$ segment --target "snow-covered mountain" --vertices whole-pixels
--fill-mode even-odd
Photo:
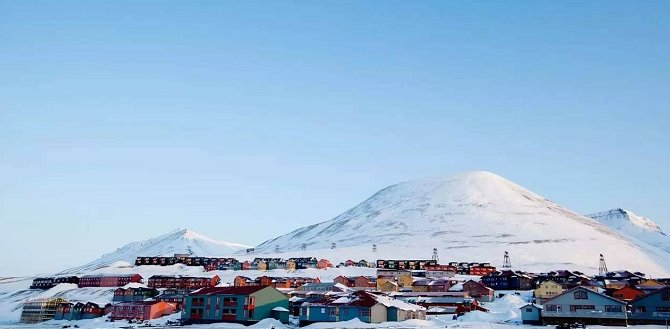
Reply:
[[[122,266],[127,263],[133,264],[137,256],[171,256],[177,253],[186,254],[194,256],[221,256],[230,255],[242,249],[250,247],[242,244],[219,241],[187,229],[180,229],[167,234],[146,240],[130,243],[112,252],[84,265],[67,270],[61,273],[78,273],[90,271],[109,266],[115,267]]]
[[[539,271],[561,268],[579,269],[590,272],[597,272],[599,254],[604,253],[610,268],[626,268],[654,275],[670,275],[670,265],[663,261],[670,258],[670,253],[622,235],[602,223],[569,210],[504,178],[489,172],[477,171],[446,178],[426,178],[393,185],[378,192],[360,204],[331,220],[301,228],[267,241],[256,247],[256,254],[273,254],[277,248],[286,255],[315,255],[337,261],[358,257],[368,259],[405,257],[430,258],[433,248],[437,248],[442,261],[488,261],[501,266],[504,251],[510,251],[513,267]],[[378,245],[375,252],[372,248],[372,243]]]
[[[611,228],[624,235],[629,236],[670,252],[670,236],[666,235],[660,227],[651,219],[637,215],[631,211],[620,208],[610,210],[587,215],[589,217]]]

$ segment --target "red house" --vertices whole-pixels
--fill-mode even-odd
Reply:
[[[325,269],[331,267],[333,267],[333,265],[329,260],[325,259],[322,259],[318,261],[316,266],[318,270],[319,269]]]
[[[114,305],[111,313],[110,318],[116,320],[147,320],[154,319],[177,312],[177,308],[175,304],[161,301],[143,301],[141,302],[124,302]]]
[[[347,267],[353,267],[357,265],[358,264],[354,261],[352,260],[348,260],[344,262],[344,265]]]
[[[480,302],[491,302],[495,299],[495,294],[494,290],[490,288],[479,282],[474,281],[472,280],[463,283],[463,291],[476,300]]]
[[[117,287],[124,286],[130,283],[142,283],[142,277],[138,274],[131,274],[129,275],[88,275],[84,276],[79,279],[78,288],[90,287]]]
[[[170,276],[154,275],[148,279],[148,287],[157,289],[162,288],[187,289],[198,289],[206,287],[213,287],[219,284],[220,280],[219,276],[208,277]]]
[[[488,265],[489,264],[478,264],[480,265],[470,266],[469,269],[469,274],[471,275],[484,276],[490,273],[492,273],[496,271],[496,267]]]
[[[629,302],[641,296],[645,295],[646,294],[642,291],[634,287],[628,286],[625,287],[617,290],[616,289],[613,293],[613,297],[617,299],[625,302]]]

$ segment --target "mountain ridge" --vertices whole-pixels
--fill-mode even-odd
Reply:
[[[598,253],[610,254],[610,263],[624,265],[628,262],[642,270],[666,274],[670,272],[660,259],[670,256],[667,252],[628,237],[593,219],[577,213],[502,177],[487,171],[472,171],[449,177],[426,178],[390,185],[333,219],[300,228],[266,241],[255,248],[258,253],[271,253],[278,248],[282,252],[299,252],[303,250],[329,250],[334,243],[337,248],[358,249],[368,257],[375,257],[366,251],[374,244],[394,250],[394,254],[410,254],[409,249],[416,248],[429,250],[433,247],[450,254],[461,254],[460,259],[476,258],[486,260],[496,259],[505,251],[514,252],[520,264],[543,266],[553,264],[563,266],[572,264],[588,268],[597,268]],[[561,250],[569,250],[570,254],[561,254]]]

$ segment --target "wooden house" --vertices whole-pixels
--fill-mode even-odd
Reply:
[[[124,286],[130,283],[142,283],[142,277],[138,274],[132,274],[128,275],[86,275],[79,278],[78,288],[91,287],[119,287]]]
[[[151,288],[138,287],[122,288],[121,287],[114,290],[113,302],[121,302],[142,301],[157,296],[159,293],[157,289]]]
[[[645,294],[649,294],[661,289],[662,289],[668,286],[652,279],[643,282],[637,285],[635,285],[635,288],[645,293]]]
[[[463,292],[466,292],[469,296],[473,298],[479,302],[492,302],[495,298],[495,291],[481,283],[473,280],[470,280],[463,283]]]
[[[274,287],[268,286],[247,286],[243,287],[220,287],[204,288],[188,295],[184,302],[184,309],[182,313],[182,320],[187,323],[233,322],[247,324],[255,323],[263,319],[272,317],[272,311],[278,307],[288,309],[288,298]]]
[[[664,287],[666,288],[659,289],[647,295],[639,297],[639,298],[631,302],[632,310],[631,317],[636,324],[657,324],[661,325],[666,324],[670,321],[670,287]]]
[[[628,302],[630,302],[640,297],[645,295],[645,292],[634,287],[628,286],[624,287],[616,290],[612,292],[612,296],[617,299],[621,301]]]
[[[416,279],[409,274],[404,274],[399,276],[396,279],[396,283],[401,287],[407,287],[411,288],[415,280]]]
[[[83,307],[81,314],[81,318],[84,319],[89,319],[98,318],[104,316],[106,313],[106,306],[101,306],[98,304],[91,302],[87,302]]]
[[[300,310],[300,325],[302,326],[318,322],[336,322],[352,320],[357,318],[366,323],[378,323],[390,321],[402,321],[410,319],[425,319],[426,314],[425,308],[415,305],[396,300],[383,296],[374,295],[364,291],[357,291],[347,297],[342,297],[328,302],[312,303],[302,303]]]
[[[471,263],[468,267],[468,275],[484,276],[497,271],[496,267],[490,265],[490,263]]]
[[[112,311],[109,317],[114,320],[142,320],[140,321],[155,319],[167,315],[175,313],[177,309],[177,305],[161,301],[142,301],[138,302],[124,302],[113,305]]]
[[[534,279],[526,273],[518,271],[504,270],[506,271],[499,271],[491,273],[485,276],[481,277],[481,282],[488,287],[495,290],[531,290],[534,286]]]
[[[191,291],[187,289],[164,289],[161,294],[155,297],[155,300],[162,301],[175,304],[177,306],[177,310],[181,310],[182,305],[185,298]]]
[[[316,268],[319,269],[325,269],[333,267],[333,265],[329,260],[325,259],[320,259],[317,263]]]
[[[626,307],[626,303],[611,297],[593,291],[583,287],[577,287],[566,291],[559,295],[545,301],[543,305],[542,316],[543,324],[548,325],[567,323],[576,323],[606,325],[625,325],[627,321]]]
[[[527,304],[519,308],[521,312],[522,323],[530,325],[542,325],[542,317],[541,313],[542,309],[542,306],[535,304]]]
[[[561,294],[565,291],[564,287],[562,285],[551,280],[546,280],[538,285],[536,289],[534,290],[533,294],[536,299],[540,302],[554,297]]]
[[[353,267],[357,265],[358,264],[354,261],[350,259],[348,260],[346,260],[343,264],[344,266],[349,267]]]
[[[189,289],[193,290],[205,287],[212,287],[218,285],[220,282],[220,277],[216,275],[209,277],[174,276],[154,275],[148,279],[148,287],[157,289],[164,288],[185,289]]]

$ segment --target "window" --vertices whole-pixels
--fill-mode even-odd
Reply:
[[[661,301],[670,301],[670,291],[666,291],[661,293]]]
[[[321,314],[325,314],[325,308],[321,308],[320,310]]]
[[[527,309],[526,307],[526,312],[533,312],[533,308],[532,307],[528,307]]]
[[[656,307],[656,311],[659,312],[670,312],[670,307]]]
[[[605,305],[605,312],[615,313],[619,313],[623,312],[623,309],[621,305]]]
[[[578,291],[574,293],[574,299],[588,299],[588,293],[584,291]]]
[[[588,311],[591,310],[595,310],[595,306],[593,305],[570,305],[570,310],[571,312],[575,312],[580,310],[584,310]]]
[[[553,305],[549,304],[551,305],[545,305],[545,307],[546,311],[553,312],[561,312],[562,310],[562,305]]]
[[[646,313],[646,307],[644,306],[634,306],[632,312],[635,313]]]

